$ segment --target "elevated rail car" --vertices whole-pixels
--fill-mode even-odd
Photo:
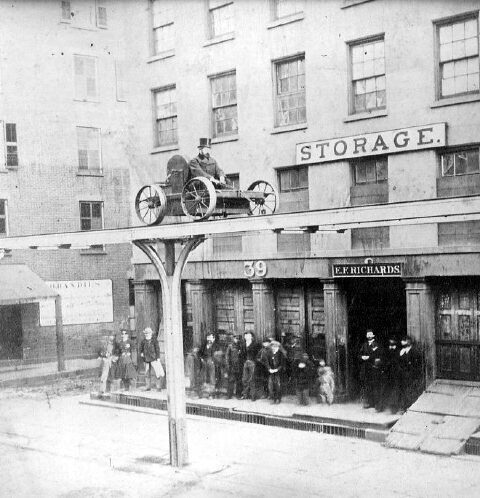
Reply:
[[[268,182],[260,180],[254,182],[245,190],[239,190],[230,185],[215,185],[208,179],[204,177],[190,177],[190,171],[186,159],[180,155],[175,155],[167,162],[167,178],[165,182],[155,183],[142,187],[136,195],[135,204],[136,213],[140,221],[147,225],[159,225],[165,216],[186,216],[193,221],[205,220],[212,216],[223,217],[243,214],[254,215],[274,214],[277,204],[277,195],[275,190]]]

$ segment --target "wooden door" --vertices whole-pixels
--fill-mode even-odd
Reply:
[[[299,286],[293,286],[289,287],[283,285],[278,287],[275,294],[276,310],[277,338],[281,341],[283,336],[295,338],[294,343],[295,355],[298,355],[305,350],[306,345],[305,336],[305,304],[304,289]]]
[[[318,360],[322,358],[326,360],[325,320],[324,299],[323,289],[316,290],[314,289],[307,289],[306,298],[307,311],[306,322],[306,350],[309,354],[311,358]]]
[[[248,285],[227,283],[229,284],[218,284],[215,293],[215,300],[214,298],[216,331],[222,330],[238,334],[242,334],[247,331],[254,332],[253,301],[252,290]]]
[[[440,289],[437,295],[436,312],[436,353],[437,377],[451,379],[479,381],[480,377],[480,338],[479,334],[480,318],[480,286],[461,285],[459,286]]]

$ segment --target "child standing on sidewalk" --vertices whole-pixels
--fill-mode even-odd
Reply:
[[[317,394],[317,403],[326,403],[330,405],[333,404],[335,387],[334,376],[332,369],[328,366],[326,366],[325,360],[321,359],[319,362],[319,366],[317,370],[316,390]]]

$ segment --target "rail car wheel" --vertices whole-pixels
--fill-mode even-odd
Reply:
[[[277,204],[277,194],[272,185],[265,181],[259,180],[250,185],[247,190],[250,191],[262,193],[263,197],[250,199],[250,215],[265,215],[272,214],[275,212]]]
[[[135,204],[136,213],[141,222],[147,225],[155,225],[160,224],[166,214],[167,198],[162,188],[154,184],[151,185],[147,185],[141,188],[136,195]]]
[[[212,183],[207,178],[199,177],[195,177],[187,182],[183,189],[181,197],[181,203],[183,211],[187,217],[194,221],[206,219],[211,216],[215,209],[217,201],[217,193]]]

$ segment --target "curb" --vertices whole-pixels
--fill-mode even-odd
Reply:
[[[70,371],[60,372],[36,376],[11,379],[2,381],[0,379],[0,389],[4,388],[19,387],[33,387],[51,383],[58,380],[68,378],[79,377],[77,376],[83,377],[98,376],[98,368],[91,368],[87,369],[82,369]]]

